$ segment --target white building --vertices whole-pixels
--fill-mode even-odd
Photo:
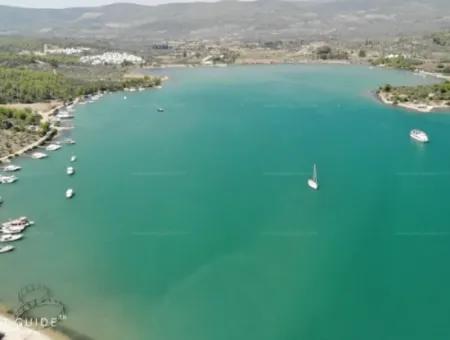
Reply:
[[[84,56],[80,58],[80,62],[95,65],[111,64],[118,65],[122,64],[124,62],[128,62],[134,64],[141,64],[145,61],[143,58],[138,56],[126,53],[114,52],[107,52],[100,55]]]

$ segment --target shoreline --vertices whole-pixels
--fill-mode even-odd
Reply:
[[[423,102],[423,103],[417,102],[419,103],[407,102],[401,102],[395,103],[390,97],[390,95],[383,91],[376,91],[376,96],[381,103],[395,107],[399,107],[417,112],[424,113],[429,113],[438,112],[443,110],[450,111],[450,107],[443,102],[433,102],[427,103]]]
[[[52,140],[58,133],[58,129],[55,125],[50,125],[50,129],[46,134],[30,144],[23,147],[22,148],[0,158],[0,163],[8,163],[12,159],[21,156],[26,153],[40,146],[46,142]],[[55,114],[55,112],[64,106],[64,104],[58,101],[54,106],[50,103],[44,103],[22,104],[9,104],[4,106],[14,108],[26,106],[31,107],[34,105],[36,106],[43,105],[49,105],[53,107],[50,110],[43,112],[37,112],[42,118],[42,122],[49,122],[49,117]],[[78,98],[75,100],[78,101]]]

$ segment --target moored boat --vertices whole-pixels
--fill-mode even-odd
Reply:
[[[66,194],[65,194],[68,199],[72,198],[74,195],[75,194],[73,189],[71,188],[70,188],[66,190]]]
[[[11,251],[14,250],[14,246],[8,245],[7,246],[1,247],[0,248],[0,254],[3,254]]]
[[[74,155],[72,155],[70,159],[70,162],[75,162],[77,159],[78,158]]]
[[[2,225],[4,228],[27,227],[34,224],[34,221],[30,221],[26,216],[24,216],[2,223]]]
[[[21,167],[16,165],[11,164],[6,166],[3,169],[3,171],[8,172],[13,172],[21,170]]]
[[[164,108],[160,107],[157,109],[157,112],[164,112]]]
[[[1,243],[12,242],[17,241],[23,238],[23,234],[3,234],[5,235],[0,235],[0,241]]]
[[[57,144],[51,144],[47,146],[46,149],[48,151],[55,151],[60,149],[61,147],[61,145]]]
[[[66,139],[65,139],[64,143],[70,145],[76,144],[75,140],[68,138]]]
[[[74,118],[74,115],[69,113],[70,112],[61,112],[59,113],[58,113],[57,117],[61,119],[70,119]]]
[[[19,179],[15,176],[0,176],[0,183],[3,184],[10,184],[15,182]]]
[[[427,134],[423,131],[418,129],[413,129],[410,133],[410,137],[415,140],[422,143],[426,143],[429,142],[429,138]]]
[[[76,172],[75,171],[74,167],[67,167],[66,171],[67,175],[72,175]]]
[[[48,157],[48,155],[44,153],[40,152],[35,152],[30,156],[34,159],[42,159]]]

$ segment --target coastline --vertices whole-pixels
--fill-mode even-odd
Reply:
[[[424,102],[416,102],[418,103],[410,102],[396,102],[391,99],[392,95],[380,90],[376,92],[377,98],[384,104],[399,107],[418,112],[423,113],[428,113],[445,110],[450,110],[450,106],[446,105],[444,101],[434,101],[426,103]]]
[[[57,135],[58,131],[57,127],[51,125],[49,131],[45,135],[33,142],[25,146],[20,149],[10,153],[0,158],[0,163],[8,163],[11,159],[22,155],[27,152],[31,151],[44,143],[53,139],[53,137]],[[50,116],[54,114],[57,110],[64,106],[63,102],[57,101],[49,103],[18,104],[11,104],[5,105],[5,107],[16,108],[26,108],[24,107],[35,108],[42,107],[46,105],[50,107],[50,110],[37,112],[42,118],[43,122],[49,122]]]

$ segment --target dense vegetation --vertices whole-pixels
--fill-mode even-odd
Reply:
[[[397,56],[399,57],[394,57],[390,58],[382,57],[372,61],[373,66],[374,65],[383,65],[387,67],[389,67],[408,70],[415,70],[419,65],[424,64],[420,61],[415,59],[409,58],[402,56]]]
[[[394,87],[388,84],[380,88],[380,91],[390,94],[395,102],[423,102],[425,103],[431,101],[442,101],[447,102],[447,105],[450,105],[450,80],[442,83],[430,85],[410,86],[406,86]]]
[[[44,63],[48,64],[52,67],[57,68],[60,64],[71,65],[75,65],[80,63],[79,57],[75,56],[59,55],[43,55],[23,54],[19,54],[11,52],[0,52],[0,66],[8,67],[12,67],[25,66],[32,64],[40,64]]]
[[[148,77],[115,81],[104,80],[100,81],[86,81],[69,79],[55,72],[49,72],[35,71],[27,69],[13,69],[0,67],[0,104],[13,103],[29,103],[46,101],[51,100],[58,100],[69,101],[78,96],[91,94],[96,92],[109,90],[111,91],[120,90],[126,87],[151,87],[160,84],[160,78]]]
[[[0,128],[8,130],[11,129],[15,131],[24,131],[30,126],[39,126],[41,118],[40,116],[34,113],[29,109],[15,109],[3,107],[0,107]]]

